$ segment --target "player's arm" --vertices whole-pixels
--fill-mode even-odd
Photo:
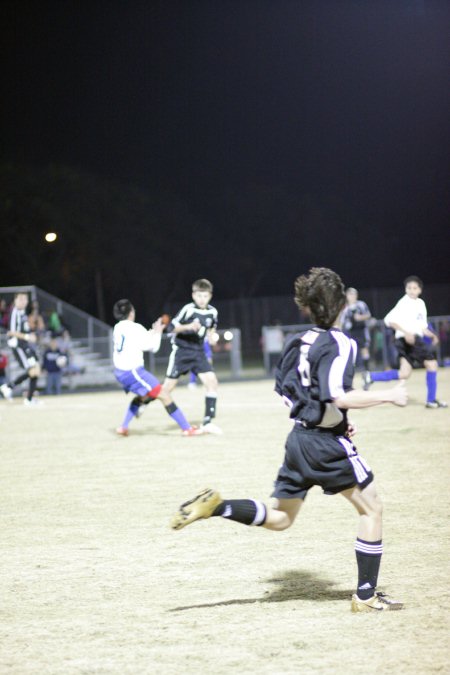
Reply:
[[[210,345],[213,345],[217,343],[219,339],[219,335],[215,327],[214,327],[207,329],[207,335],[206,333],[207,340]]]
[[[13,330],[9,330],[7,333],[8,338],[9,337],[15,337],[21,340],[27,341],[28,342],[35,343],[36,341],[36,335],[33,333],[26,333],[18,331]]]
[[[353,390],[345,392],[338,397],[334,399],[334,403],[340,408],[345,409],[358,409],[376,406],[385,403],[391,403],[398,406],[404,406],[407,404],[408,396],[405,384],[402,380],[395,386],[389,389],[368,391],[358,390]]]
[[[186,315],[189,307],[189,305],[185,305],[172,320],[166,329],[167,332],[173,334],[177,335],[181,333],[195,332],[196,333],[200,330],[201,324],[199,320],[195,318],[192,322],[185,323],[186,319]]]
[[[355,313],[353,318],[357,321],[361,322],[364,321],[365,321],[371,318],[371,316],[370,312],[367,312],[363,313]]]
[[[162,335],[165,327],[160,316],[152,325],[152,328],[147,331],[146,338],[146,347],[145,351],[150,351],[154,353],[158,351],[160,347]]]
[[[173,324],[173,328],[170,332],[175,334],[193,332],[198,333],[201,328],[201,323],[196,317],[192,322],[185,324]]]
[[[386,325],[396,331],[400,331],[404,334],[404,338],[407,343],[413,345],[415,342],[415,335],[406,330],[398,323],[394,321],[390,321],[390,322],[386,324]]]
[[[432,331],[431,331],[428,327],[423,329],[423,332],[424,336],[431,338],[432,342],[433,345],[437,345],[439,342],[439,337]]]

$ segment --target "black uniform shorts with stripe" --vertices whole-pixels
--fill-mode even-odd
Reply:
[[[12,350],[17,361],[20,367],[25,370],[28,370],[38,364],[38,360],[37,355],[35,351],[32,347],[27,344],[26,346],[20,346],[16,347]]]
[[[195,374],[204,373],[213,371],[213,367],[209,362],[204,352],[203,345],[200,350],[181,347],[174,345],[170,356],[166,376],[171,379],[176,379],[185,374],[191,371]]]
[[[308,430],[296,424],[288,436],[285,447],[285,457],[275,482],[275,489],[271,496],[280,499],[298,498],[304,499],[309,489],[316,485],[321,487],[325,494],[335,494],[357,485],[362,489],[373,481],[373,474],[366,462],[358,453],[352,442],[348,439],[319,429]]]
[[[415,342],[412,346],[406,342],[404,338],[395,339],[395,346],[398,352],[399,357],[404,357],[413,368],[420,368],[424,366],[424,361],[436,360],[436,353],[432,345],[428,344],[419,336],[415,336]]]

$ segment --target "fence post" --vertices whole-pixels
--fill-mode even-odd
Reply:
[[[88,321],[88,327],[87,325],[88,331],[88,343],[89,349],[92,353],[94,350],[94,339],[93,322],[93,318],[89,316]]]
[[[231,371],[233,376],[238,378],[241,376],[242,368],[241,343],[241,333],[240,329],[233,328],[231,329],[233,334],[231,354],[230,355],[231,367]]]

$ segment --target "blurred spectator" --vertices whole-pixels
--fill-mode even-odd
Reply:
[[[45,370],[47,374],[46,383],[46,389],[45,393],[48,395],[52,394],[57,395],[61,393],[61,389],[63,369],[67,363],[67,358],[58,347],[57,339],[51,338],[49,347],[46,349],[43,359],[43,370]]]
[[[80,366],[73,362],[71,350],[72,344],[71,338],[68,330],[64,328],[62,334],[57,339],[57,344],[60,351],[66,358],[66,364],[63,368],[63,374],[68,376],[69,382],[69,388],[73,390],[74,386],[72,379],[72,375],[81,374],[85,372],[85,368]]]
[[[439,336],[441,348],[441,354],[443,358],[448,357],[450,354],[449,343],[450,345],[450,321],[445,320],[439,323]]]
[[[285,337],[279,320],[275,320],[272,325],[265,328],[264,335],[264,343],[263,347],[268,357],[268,368],[270,373],[274,374],[276,366],[277,365],[284,347]]]
[[[50,315],[48,322],[48,327],[51,332],[52,337],[56,337],[62,335],[63,331],[63,325],[60,317],[57,311],[55,309]]]
[[[6,368],[8,364],[8,358],[4,352],[0,352],[0,386],[6,382]]]
[[[35,333],[37,338],[37,342],[39,342],[46,332],[46,328],[45,323],[43,317],[40,312],[39,308],[39,304],[36,300],[31,302],[28,315],[28,323],[31,331]]]
[[[9,326],[9,321],[11,309],[4,298],[0,298],[0,331],[4,331],[8,330]]]
[[[361,368],[365,371],[369,371],[369,366],[370,354],[369,350],[371,342],[368,323],[371,317],[371,313],[366,303],[359,298],[357,289],[350,287],[346,289],[346,299],[347,303],[341,315],[342,329],[344,333],[355,341],[357,345],[356,366],[357,370]]]

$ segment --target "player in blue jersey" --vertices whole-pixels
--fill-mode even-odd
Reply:
[[[201,428],[207,433],[221,433],[220,428],[212,422],[216,415],[217,396],[218,382],[212,364],[205,355],[204,344],[205,340],[212,340],[218,323],[218,313],[216,308],[210,305],[213,289],[212,283],[205,279],[199,279],[192,284],[192,301],[184,306],[171,321],[165,330],[172,335],[172,351],[170,356],[165,380],[163,384],[163,390],[169,394],[173,391],[178,381],[179,377],[191,371],[198,376],[205,387],[205,412]]]
[[[352,441],[354,429],[346,417],[349,408],[364,408],[387,402],[401,406],[406,405],[407,395],[403,383],[387,390],[372,392],[353,390],[352,383],[356,344],[338,329],[340,315],[345,303],[344,287],[339,276],[328,268],[311,268],[309,275],[299,277],[295,284],[295,300],[299,307],[309,313],[316,326],[293,337],[286,345],[277,370],[275,389],[289,406],[294,426],[287,439],[284,462],[279,470],[272,496],[276,501],[271,507],[253,499],[222,499],[218,492],[208,489],[181,505],[172,522],[172,527],[178,530],[199,519],[219,516],[242,524],[262,526],[270,530],[281,531],[292,525],[310,488],[318,484],[329,495],[342,494],[353,506],[360,516],[355,547],[358,569],[357,591],[352,598],[352,612],[367,612],[400,609],[403,605],[376,590],[382,551],[382,505],[375,486],[373,474],[366,462],[358,453]]]

